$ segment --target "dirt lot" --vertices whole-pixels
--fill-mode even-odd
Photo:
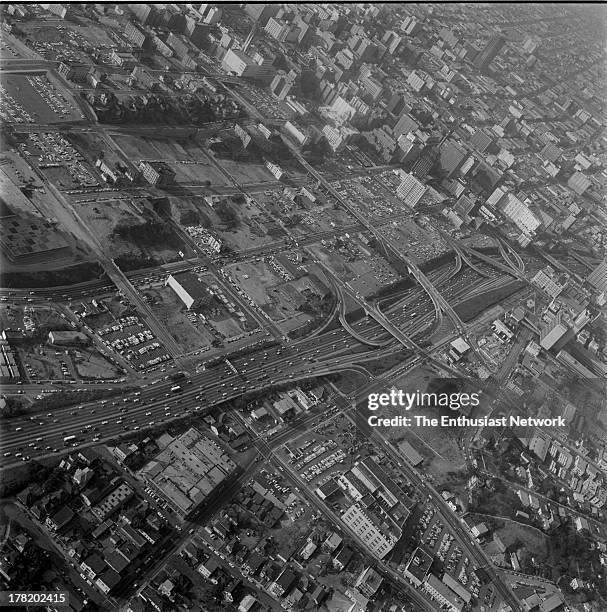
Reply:
[[[277,182],[275,178],[264,165],[240,163],[218,158],[218,162],[238,183],[245,184],[250,183],[273,182]]]
[[[70,353],[75,368],[80,377],[90,379],[112,379],[118,377],[122,372],[110,363],[101,355],[95,351],[82,351],[74,349]]]
[[[413,427],[401,428],[392,427],[383,429],[383,433],[397,444],[402,440],[406,440],[424,457],[425,463],[424,471],[432,475],[440,482],[446,482],[445,474],[465,468],[465,459],[457,443],[458,438],[465,434],[466,430],[458,428],[454,429],[439,427]],[[409,392],[419,391],[424,392],[427,388],[430,373],[423,368],[419,368],[394,382],[394,387]],[[437,408],[415,406],[411,411],[411,415],[424,415],[436,419],[439,413]],[[388,418],[404,414],[404,408],[396,407],[386,407],[381,409],[381,416]]]

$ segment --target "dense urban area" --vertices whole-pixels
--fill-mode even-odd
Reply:
[[[607,608],[607,213],[606,12],[601,4],[471,3],[187,3],[4,3],[0,4],[0,250],[0,424],[1,428],[0,601],[32,610],[112,611],[533,612],[605,612]]]

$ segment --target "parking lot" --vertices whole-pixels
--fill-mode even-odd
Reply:
[[[46,73],[36,74],[25,74],[9,73],[4,75],[0,100],[0,115],[5,122],[12,123],[54,123],[83,120],[85,117],[72,98],[62,92],[60,83]]]
[[[110,350],[119,354],[135,368],[141,370],[158,365],[171,359],[165,349],[150,331],[137,316],[132,315],[119,318],[114,324],[105,326],[95,331]]]
[[[440,520],[434,508],[428,507],[424,511],[415,528],[416,533],[425,549],[441,561],[446,572],[466,588],[475,597],[479,597],[481,586],[480,581],[474,572],[475,568],[468,557],[464,555],[462,550],[451,533],[445,529],[445,525]]]

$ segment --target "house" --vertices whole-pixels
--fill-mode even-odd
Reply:
[[[107,566],[105,562],[98,553],[93,553],[82,562],[80,563],[80,567],[85,574],[92,580],[102,573]]]
[[[297,575],[289,569],[284,569],[277,578],[270,586],[268,590],[273,594],[278,597],[280,597],[286,593],[293,586],[297,579]]]
[[[342,571],[349,563],[353,556],[353,551],[345,545],[336,555],[333,560],[333,567],[339,571]]]
[[[212,556],[207,561],[203,563],[198,566],[197,571],[205,578],[210,578],[218,569],[220,565]]]
[[[58,531],[68,524],[72,519],[74,515],[73,511],[67,506],[62,506],[51,516],[46,519],[46,525],[50,530],[54,532]]]
[[[117,586],[121,579],[118,573],[111,568],[107,568],[97,579],[95,582],[96,586],[105,594],[109,593]]]
[[[105,561],[107,565],[117,573],[120,574],[126,569],[130,562],[117,552],[114,549],[105,555]]]

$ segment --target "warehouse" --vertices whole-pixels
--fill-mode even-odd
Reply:
[[[170,286],[184,304],[187,310],[195,309],[209,304],[212,299],[212,295],[207,291],[207,286],[203,283],[195,276],[187,271],[176,275],[169,275],[165,285]]]

